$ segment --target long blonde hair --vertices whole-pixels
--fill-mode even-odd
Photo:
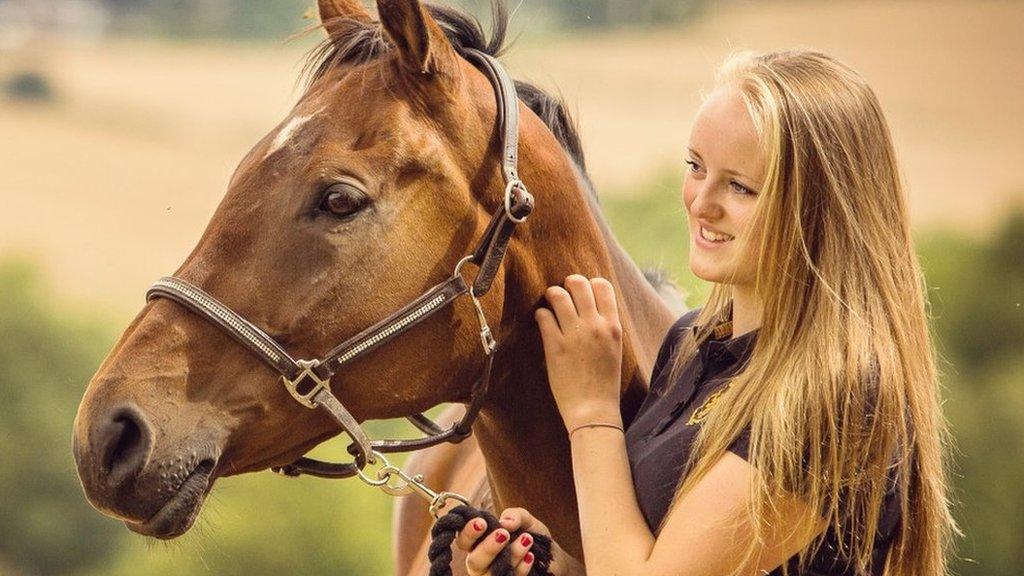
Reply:
[[[895,576],[947,574],[947,552],[958,529],[949,511],[945,450],[949,439],[941,412],[934,352],[927,325],[925,284],[915,255],[902,183],[889,129],[875,94],[857,72],[827,55],[808,50],[760,54],[746,52],[732,55],[719,70],[715,85],[738,91],[757,129],[767,170],[743,251],[757,256],[755,292],[763,305],[762,321],[752,354],[704,423],[675,496],[676,502],[710,469],[747,425],[751,426],[749,460],[763,480],[751,487],[750,518],[760,541],[776,522],[781,497],[795,496],[822,515],[804,535],[808,538],[824,524],[835,532],[842,557],[850,560],[859,574],[867,574],[891,465],[896,465],[901,517],[886,564],[886,575]],[[695,323],[704,326],[723,313],[732,300],[729,284],[716,284]],[[674,382],[705,336],[685,331],[670,369]],[[823,529],[798,556],[805,566],[828,532]],[[748,549],[746,560],[754,559],[756,539]]]

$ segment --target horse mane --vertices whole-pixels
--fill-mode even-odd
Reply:
[[[374,60],[393,48],[378,22],[366,23],[348,19],[330,23],[337,32],[335,37],[328,37],[309,53],[303,72],[308,86],[335,69],[362,64]],[[492,0],[492,19],[489,39],[478,19],[455,8],[427,3],[427,9],[438,24],[457,53],[464,56],[468,50],[475,50],[498,58],[507,48],[507,34],[510,17],[504,0]],[[587,189],[596,197],[596,192],[586,172],[586,164],[577,125],[562,100],[529,83],[516,80],[518,98],[543,121],[578,168]]]

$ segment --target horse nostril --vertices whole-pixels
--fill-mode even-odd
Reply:
[[[123,408],[114,412],[112,416],[100,429],[101,460],[103,471],[107,473],[110,485],[117,487],[132,479],[145,465],[152,442],[150,430],[141,414],[133,408]]]

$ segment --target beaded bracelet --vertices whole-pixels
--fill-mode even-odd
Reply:
[[[578,430],[583,428],[594,427],[604,427],[613,428],[618,430],[624,433],[623,427],[617,424],[607,423],[589,423],[574,427],[569,433],[570,440],[573,434]]]

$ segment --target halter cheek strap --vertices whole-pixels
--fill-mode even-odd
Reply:
[[[297,402],[308,408],[325,410],[353,440],[348,450],[355,458],[354,462],[335,464],[303,458],[277,471],[289,475],[306,474],[331,478],[355,477],[367,463],[374,463],[374,454],[417,450],[446,442],[460,442],[471,434],[471,427],[486,397],[496,344],[479,299],[489,291],[517,225],[525,221],[534,209],[534,200],[518,176],[518,153],[519,105],[514,82],[496,59],[479,51],[470,50],[464,55],[486,74],[495,90],[498,113],[497,121],[502,133],[502,171],[505,187],[503,202],[495,211],[475,250],[456,264],[453,274],[386,318],[344,341],[319,359],[295,359],[283,347],[264,331],[197,286],[176,277],[163,277],[148,290],[146,299],[166,298],[178,303],[220,329],[281,375],[282,384]],[[329,380],[345,366],[429,318],[465,294],[469,295],[476,311],[485,358],[481,373],[473,386],[467,411],[460,421],[445,429],[421,413],[406,418],[427,436],[410,440],[370,440],[359,423],[331,391]],[[479,270],[470,286],[461,275],[466,263],[473,263]]]

